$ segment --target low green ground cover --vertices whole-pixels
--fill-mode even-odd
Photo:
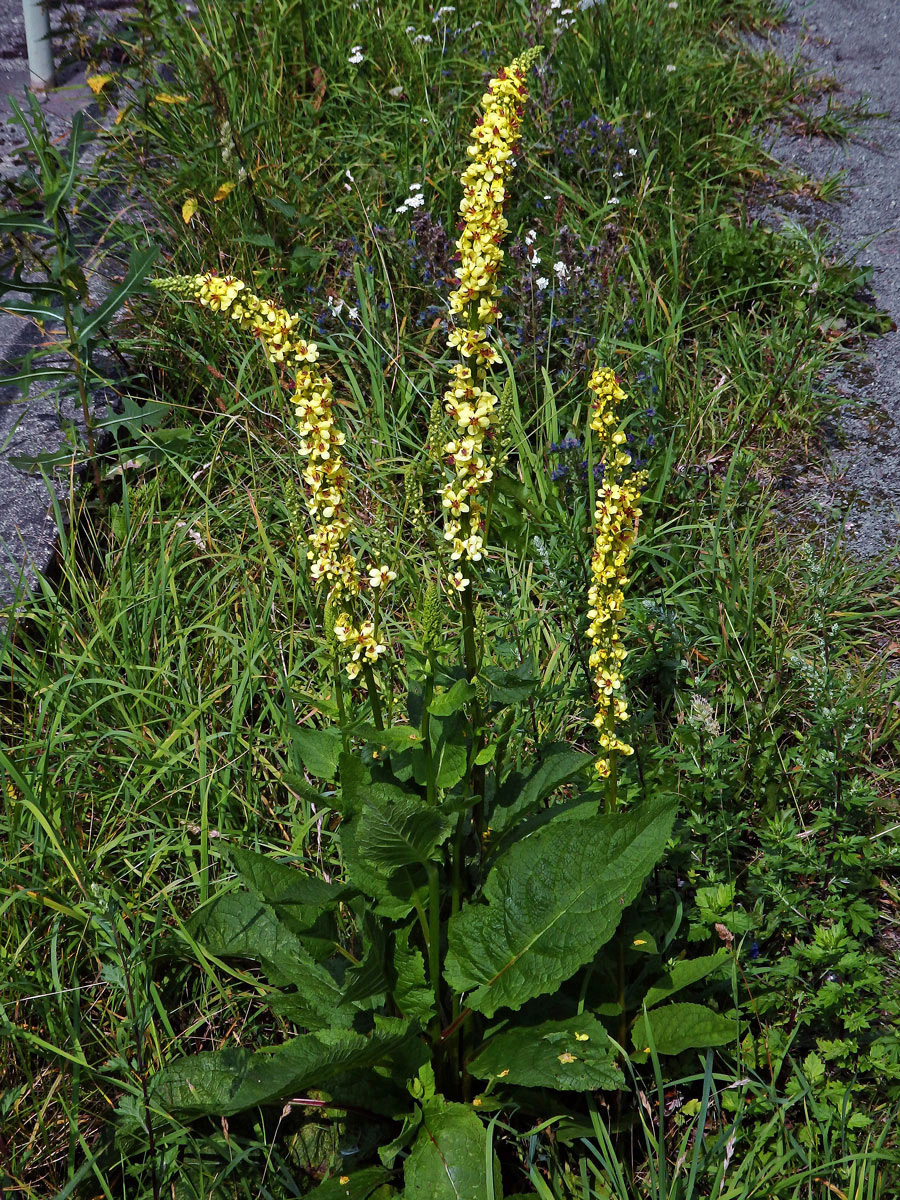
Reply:
[[[139,287],[148,264],[135,257],[115,340],[80,309],[80,379],[107,368],[111,344],[128,361],[121,411],[102,422],[116,436],[98,460],[99,486],[59,506],[60,565],[6,628],[2,654],[2,1185],[12,1196],[632,1197],[892,1196],[900,1179],[894,1121],[898,1096],[897,582],[890,564],[853,563],[841,550],[840,525],[795,520],[788,466],[818,447],[836,402],[821,381],[856,355],[882,319],[866,304],[864,275],[820,235],[788,223],[775,232],[757,219],[771,197],[799,189],[830,195],[838,182],[788,178],[760,147],[766,122],[803,115],[822,89],[798,65],[749,49],[747,30],[763,30],[777,17],[767,5],[716,0],[426,8],[243,1],[229,8],[200,0],[196,14],[151,0],[97,57],[97,95],[120,113],[93,178],[74,182],[65,209],[95,206],[90,220],[119,255],[159,246],[157,276],[218,270],[298,312],[335,386],[357,544],[397,572],[378,615],[390,650],[376,680],[386,718],[419,729],[424,688],[463,698],[435,709],[445,761],[461,749],[464,774],[436,780],[460,839],[436,829],[420,863],[438,888],[403,928],[380,883],[366,893],[345,758],[337,770],[328,733],[337,718],[322,593],[309,583],[298,447],[288,395],[233,323]],[[423,452],[452,357],[446,349],[460,174],[484,82],[529,46],[541,44],[510,189],[497,376],[511,379],[508,460],[496,481],[486,557],[473,565],[481,691],[467,692],[466,610],[445,590],[435,639],[422,624],[434,573],[439,478]],[[604,831],[677,798],[617,931],[543,996],[473,1002],[467,1018],[449,984],[468,977],[462,962],[477,919],[456,910],[506,850],[572,844],[552,886],[563,890],[580,840],[570,838],[580,798]],[[619,762],[617,814],[593,815],[610,797],[571,767],[595,752],[587,606],[596,466],[586,382],[598,362],[615,367],[630,455],[648,472],[622,630],[633,755]],[[422,1033],[398,1042],[375,1083],[291,1075],[283,1090],[249,1054],[306,1032],[386,1039],[398,1018],[418,1014]],[[364,788],[397,788],[408,805],[417,772],[379,729],[371,688],[344,681],[346,752]],[[581,1089],[561,1083],[553,1049],[575,1019],[622,1048],[587,1067]],[[337,894],[335,913],[286,914],[282,884],[357,889]],[[46,214],[46,171],[18,184],[12,207]],[[103,222],[97,178],[136,198]],[[328,969],[339,984],[328,1021],[310,998]],[[453,967],[428,998],[430,947]],[[508,1079],[495,1048],[533,1068]],[[218,1082],[199,1084],[196,1063],[214,1064]],[[451,931],[428,940],[429,912]],[[471,784],[484,806],[460,807]]]

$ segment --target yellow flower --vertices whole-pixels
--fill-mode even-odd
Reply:
[[[591,427],[598,435],[604,476],[596,497],[594,515],[595,540],[591,564],[591,583],[588,594],[588,634],[591,644],[589,659],[597,695],[597,711],[593,720],[600,752],[594,767],[599,778],[608,778],[611,774],[612,754],[631,755],[634,749],[616,735],[616,724],[628,718],[627,704],[618,694],[622,688],[621,665],[626,655],[618,627],[618,619],[624,605],[624,589],[628,581],[626,568],[641,511],[638,505],[646,474],[638,471],[625,478],[622,470],[631,463],[631,456],[618,448],[627,441],[624,431],[618,428],[618,404],[628,398],[619,386],[612,370],[604,367],[594,370],[588,385],[593,393]]]
[[[444,539],[452,544],[451,561],[479,561],[483,554],[481,491],[494,477],[484,452],[485,442],[498,420],[499,400],[481,386],[490,367],[502,360],[487,331],[500,319],[498,273],[504,257],[500,244],[509,227],[502,211],[514,152],[519,139],[521,119],[527,96],[525,77],[540,51],[539,47],[526,52],[491,80],[482,100],[482,113],[473,130],[467,152],[471,161],[462,174],[462,196],[459,209],[461,235],[456,243],[458,263],[455,286],[449,297],[450,314],[461,319],[448,335],[448,346],[473,364],[459,363],[452,368],[450,385],[444,394],[445,410],[458,429],[444,447],[445,459],[456,475],[456,484],[442,488],[442,503],[446,511]],[[450,585],[462,592],[472,582],[460,570],[450,573]]]

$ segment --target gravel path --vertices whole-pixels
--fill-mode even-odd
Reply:
[[[773,39],[782,55],[797,48],[816,73],[836,78],[842,89],[832,101],[846,106],[861,98],[868,98],[870,111],[890,114],[885,118],[864,121],[857,136],[842,144],[827,139],[780,135],[772,148],[779,159],[818,179],[842,170],[847,174],[840,204],[815,206],[810,216],[827,223],[845,253],[874,268],[872,288],[878,305],[900,325],[900,75],[897,70],[899,5],[893,0],[794,0],[790,22]],[[826,460],[801,474],[793,493],[812,521],[834,520],[839,512],[846,521],[844,546],[863,558],[895,550],[900,539],[900,333],[895,331],[868,341],[866,361],[834,378],[835,389],[858,401],[840,416],[840,435]]]

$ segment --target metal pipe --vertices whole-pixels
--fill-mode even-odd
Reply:
[[[36,90],[43,90],[53,86],[55,81],[50,25],[48,8],[43,0],[22,0],[27,52],[32,88]]]

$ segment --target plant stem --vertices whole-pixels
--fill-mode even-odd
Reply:
[[[367,663],[363,666],[363,673],[366,681],[375,727],[383,732],[385,728],[383,714],[374,673],[371,665]]]
[[[430,716],[429,707],[433,699],[434,691],[434,677],[435,665],[433,648],[429,647],[427,654],[427,670],[423,700],[423,706],[421,726],[422,742],[426,771],[426,796],[428,803],[432,805],[436,803],[437,795],[436,773],[430,735]]]

